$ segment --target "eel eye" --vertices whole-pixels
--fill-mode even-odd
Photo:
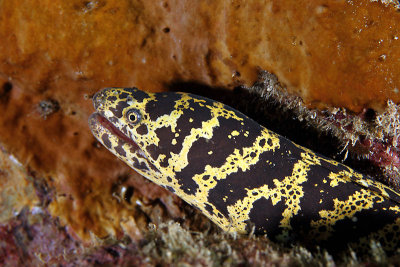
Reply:
[[[139,123],[141,119],[141,115],[139,110],[135,109],[131,109],[127,111],[126,116],[127,119],[129,123],[135,124]]]

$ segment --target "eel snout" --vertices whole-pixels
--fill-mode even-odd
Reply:
[[[108,139],[113,138],[117,138],[124,143],[128,143],[134,151],[140,150],[139,146],[137,145],[135,141],[130,138],[123,133],[102,115],[96,112],[90,116],[88,120],[89,126],[93,134],[99,141],[105,145],[104,142],[105,136]]]

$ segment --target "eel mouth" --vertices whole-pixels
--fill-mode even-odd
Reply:
[[[144,155],[143,151],[141,150],[134,140],[133,140],[127,136],[122,132],[115,126],[106,118],[97,112],[92,114],[89,118],[89,126],[93,133],[100,142],[103,143],[102,138],[100,135],[98,128],[99,126],[105,130],[111,136],[115,136],[124,143],[130,144],[129,145],[133,151],[138,153],[142,155]]]
[[[94,112],[89,118],[89,126],[93,134],[99,142],[103,144],[107,148],[118,157],[124,161],[131,167],[144,176],[148,178],[150,172],[159,174],[160,172],[153,164],[149,159],[145,153],[138,145],[135,141],[127,136],[121,131],[111,122],[107,118],[103,116],[98,112]],[[128,159],[125,152],[121,151],[122,147],[125,143],[129,147],[130,153],[134,154],[132,160]],[[112,147],[108,137],[104,138],[104,135],[111,137],[112,136],[118,139],[118,146]],[[143,160],[138,160],[141,158]]]

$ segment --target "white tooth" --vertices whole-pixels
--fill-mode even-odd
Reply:
[[[142,150],[139,150],[139,154],[146,158],[147,158],[145,154]]]
[[[113,116],[113,114],[110,110],[106,110],[105,113],[106,117],[109,118]]]
[[[19,166],[23,166],[22,165],[17,159],[17,157],[16,159],[13,155],[9,155],[9,159],[15,164]]]

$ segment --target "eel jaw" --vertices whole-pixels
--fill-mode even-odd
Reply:
[[[100,125],[109,131],[110,134],[116,137],[124,142],[129,144],[133,147],[135,151],[140,150],[139,146],[130,138],[123,133],[108,120],[103,116],[99,113],[93,113],[89,118],[89,124],[91,129],[93,129],[92,126],[93,119],[96,124]]]
[[[122,149],[122,146],[129,148],[129,152],[138,155],[143,159],[148,160],[144,152],[140,148],[135,141],[130,138],[123,133],[108,120],[98,112],[94,112],[89,118],[88,122],[91,130],[96,139],[112,152],[118,157],[130,165],[132,165],[128,162],[128,158],[123,156],[119,151],[119,149]],[[113,147],[111,138],[119,141],[115,142]],[[117,148],[116,143],[119,143]]]
[[[110,134],[110,136],[116,136],[117,138],[125,143],[128,143],[134,150],[135,151],[140,150],[139,146],[131,139],[123,133],[108,120],[98,112],[92,114],[89,118],[89,126],[93,133],[97,139],[101,139],[101,136],[99,136],[100,131],[101,132]],[[100,127],[101,129],[98,128]]]

